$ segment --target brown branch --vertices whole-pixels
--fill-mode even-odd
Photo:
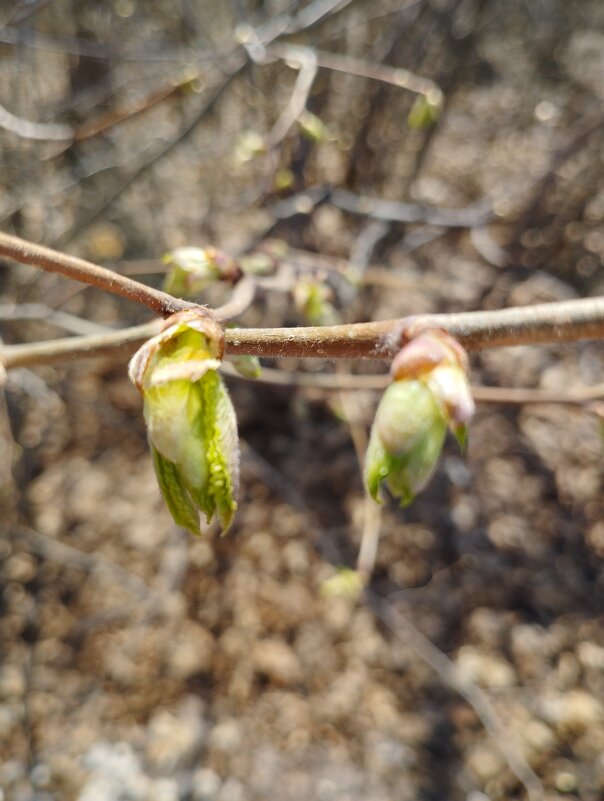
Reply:
[[[167,83],[153,90],[145,97],[132,101],[129,105],[112,110],[87,123],[76,129],[73,133],[73,141],[83,141],[94,137],[144,112],[184,89],[191,86],[194,80],[199,78],[201,73],[197,70],[187,72],[184,76],[173,79]]]
[[[476,351],[494,347],[568,342],[604,338],[604,298],[592,298],[498,310],[426,315],[384,321],[335,326],[255,329],[229,328],[225,333],[227,353],[234,355],[254,355],[262,357],[294,356],[294,357],[390,359],[405,341],[426,327],[436,327],[448,330],[467,350]],[[159,331],[160,323],[156,321],[142,326],[94,336],[69,338],[40,343],[5,346],[0,354],[6,368],[51,363],[87,357],[131,352],[144,341]],[[227,306],[216,311],[219,319],[224,320],[232,310]]]
[[[369,358],[382,360],[391,358],[406,340],[425,327],[443,328],[453,335],[467,350],[476,351],[493,347],[564,342],[604,338],[604,298],[593,298],[497,310],[426,315],[395,320],[322,327],[260,329],[233,329],[227,333],[227,351],[232,354],[247,354],[270,357]]]
[[[157,314],[165,317],[178,311],[196,307],[193,303],[175,298],[165,292],[152,288],[125,276],[82,259],[62,253],[46,247],[32,243],[15,236],[0,232],[0,255],[20,263],[38,267],[49,272],[58,273],[75,280],[92,285],[109,292],[123,297],[145,306]]]
[[[405,341],[427,327],[447,329],[468,351],[508,345],[566,342],[604,337],[604,297],[498,310],[426,315],[394,320],[334,326],[260,329],[232,329],[226,332],[227,351],[234,355],[252,355],[268,357],[371,358],[381,360],[391,358]],[[144,305],[164,317],[185,309],[200,308],[198,304],[179,299],[95,264],[0,232],[0,255],[81,281]],[[132,347],[156,333],[157,324],[148,324],[129,330],[29,345],[16,345],[3,348],[2,355],[5,367],[18,366],[111,353]],[[217,320],[224,321],[242,313],[253,302],[255,287],[253,278],[243,279],[229,302],[213,312]]]

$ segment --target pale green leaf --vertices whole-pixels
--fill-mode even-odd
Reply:
[[[200,533],[198,512],[190,494],[179,475],[177,467],[171,462],[163,457],[152,444],[151,448],[157,480],[165,502],[176,524],[196,535]]]

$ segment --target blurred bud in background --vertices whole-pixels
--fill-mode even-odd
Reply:
[[[407,124],[410,129],[415,130],[424,130],[429,128],[436,123],[442,111],[444,98],[441,92],[435,89],[423,94],[418,95],[409,112],[407,119]]]
[[[364,586],[363,578],[358,571],[344,567],[339,567],[336,573],[321,583],[320,591],[322,596],[327,599],[340,598],[347,598],[353,600],[358,599],[363,592]]]
[[[305,109],[299,117],[298,122],[301,131],[309,140],[316,142],[323,142],[331,138],[328,129],[319,117]]]
[[[170,267],[164,282],[164,290],[169,293],[178,297],[189,298],[195,298],[208,286],[218,281],[236,282],[242,275],[241,269],[237,262],[225,253],[213,247],[182,247],[169,252],[163,258],[164,263]]]
[[[332,288],[325,282],[317,279],[304,279],[297,281],[293,288],[293,298],[296,309],[310,325],[334,325],[339,323],[341,319],[332,302],[334,295]]]

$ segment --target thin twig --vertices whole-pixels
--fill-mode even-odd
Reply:
[[[443,93],[439,86],[433,81],[402,68],[396,68],[386,65],[369,62],[349,56],[322,51],[313,48],[281,43],[277,43],[267,48],[267,54],[292,63],[304,64],[312,58],[319,67],[385,83],[426,96],[434,104],[443,103]]]
[[[301,31],[305,31],[324,19],[341,11],[350,4],[354,0],[315,0],[307,6],[298,11],[286,29],[287,34],[297,33]]]
[[[68,141],[72,139],[74,134],[73,130],[69,125],[50,123],[39,123],[24,119],[13,114],[7,110],[4,106],[0,105],[0,127],[24,139],[46,141]]]
[[[194,53],[190,50],[177,49],[167,50],[161,43],[157,44],[158,49],[154,50],[148,43],[138,51],[126,52],[103,44],[76,38],[55,38],[41,34],[35,29],[28,30],[16,27],[1,27],[0,32],[0,43],[4,44],[72,55],[113,62],[173,62],[184,63],[193,59],[197,61],[205,60],[212,61],[216,59],[216,53]]]
[[[317,73],[317,63],[310,59],[300,64],[299,72],[288,104],[265,139],[265,145],[268,150],[277,146],[287,135],[289,131],[305,110],[310,92]]]
[[[74,141],[83,141],[94,137],[127,120],[144,112],[191,85],[194,80],[200,77],[199,70],[189,71],[179,78],[171,80],[140,99],[133,101],[126,106],[114,109],[87,123],[76,129],[73,133]]]
[[[416,652],[443,680],[469,703],[487,731],[499,748],[511,771],[524,786],[530,801],[542,801],[544,793],[540,780],[516,745],[485,692],[474,683],[463,676],[455,664],[427,638],[391,603],[370,590],[366,590],[367,603],[377,617],[391,630],[393,634]]]
[[[75,280],[92,285],[116,295],[121,296],[145,306],[161,316],[167,316],[178,311],[195,307],[195,304],[175,298],[165,292],[155,289],[108,269],[79,258],[0,232],[0,255],[21,263],[38,267],[49,272],[58,273]]]
[[[108,326],[84,319],[72,314],[51,308],[39,303],[26,303],[22,304],[10,303],[0,303],[0,321],[7,322],[26,320],[38,320],[50,323],[72,334],[79,335],[86,335],[104,332],[108,331]]]
[[[332,326],[254,329],[232,328],[225,331],[226,351],[232,355],[252,355],[263,357],[365,358],[377,360],[390,360],[407,340],[426,327],[445,329],[469,351],[505,346],[569,342],[604,338],[604,297],[600,297],[511,308],[500,310],[424,315],[384,321]],[[160,330],[157,321],[137,327],[95,336],[69,338],[34,344],[5,346],[0,354],[6,368],[51,363],[93,356],[114,355],[118,352],[128,353]]]
[[[487,198],[460,209],[450,209],[427,206],[422,204],[391,201],[357,195],[347,190],[335,189],[329,197],[329,202],[341,209],[350,213],[366,216],[386,222],[413,223],[423,223],[448,228],[472,228],[478,225],[484,225],[493,215],[491,201]]]
[[[244,276],[236,285],[231,297],[225,304],[213,310],[213,316],[220,322],[226,322],[242,315],[253,303],[258,283],[252,276]]]
[[[221,368],[228,376],[242,380],[275,386],[308,388],[316,390],[333,391],[383,391],[391,381],[390,374],[378,374],[374,375],[362,374],[289,371],[267,367],[263,367],[259,377],[252,379],[244,377],[226,361]],[[472,386],[472,396],[477,403],[514,405],[541,404],[551,403],[582,406],[604,398],[604,382],[596,385],[576,388],[567,392],[517,387],[508,387]]]
[[[356,569],[361,578],[364,586],[368,585],[374,571],[381,531],[381,508],[366,492],[363,499],[363,521],[361,541],[357,558]],[[368,443],[367,425],[364,421],[357,394],[353,392],[343,391],[339,393],[339,399],[355,450],[356,458],[362,475]]]
[[[97,571],[103,572],[114,578],[115,582],[129,590],[143,600],[147,600],[152,595],[153,591],[141,578],[125,568],[95,553],[87,553],[71,546],[53,539],[25,526],[16,526],[16,534],[24,538],[29,549],[44,558],[89,572]]]

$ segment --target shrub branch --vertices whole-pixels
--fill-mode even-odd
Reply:
[[[426,327],[444,328],[469,351],[502,346],[542,344],[604,338],[604,297],[597,297],[498,310],[424,315],[391,320],[331,326],[284,328],[230,329],[225,330],[226,348],[228,354],[270,357],[366,358],[381,360],[389,360],[406,341]],[[163,317],[185,309],[200,308],[197,304],[182,300],[87,261],[5,234],[0,233],[0,255],[90,284],[143,305]],[[156,320],[141,326],[105,333],[59,339],[38,343],[5,346],[0,352],[2,362],[6,368],[44,364],[87,357],[128,353],[159,331],[161,323]],[[246,276],[237,285],[229,302],[211,312],[221,323],[241,314],[253,303],[255,284],[252,278]]]
[[[49,272],[58,273],[75,280],[92,285],[145,306],[158,315],[165,317],[175,312],[190,308],[195,308],[195,304],[177,298],[108,269],[82,259],[0,232],[0,255],[20,263],[37,267]]]

